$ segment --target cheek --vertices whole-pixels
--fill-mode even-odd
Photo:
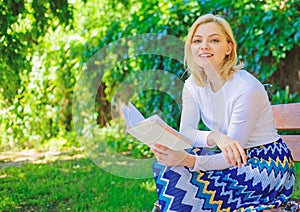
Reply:
[[[226,47],[222,48],[221,48],[216,51],[216,53],[220,56],[218,57],[225,58],[227,56],[227,52]]]
[[[191,52],[193,55],[197,55],[198,54],[198,50],[197,46],[193,45],[191,45]]]

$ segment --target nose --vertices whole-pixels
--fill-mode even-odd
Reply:
[[[204,50],[209,48],[208,42],[206,41],[202,41],[200,46],[200,50]]]

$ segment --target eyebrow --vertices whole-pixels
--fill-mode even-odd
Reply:
[[[216,33],[214,34],[212,34],[207,37],[219,36],[220,38],[220,35]],[[196,35],[196,34],[192,37],[204,37],[200,35]]]

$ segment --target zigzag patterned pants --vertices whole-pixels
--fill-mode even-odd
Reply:
[[[248,156],[248,163],[241,168],[232,167],[224,170],[209,171],[203,172],[204,171],[191,172],[187,167],[167,167],[158,163],[153,164],[154,177],[156,184],[158,195],[158,201],[161,211],[166,211],[187,212],[191,211],[202,212],[206,211],[210,212],[219,211],[261,211],[265,209],[277,207],[287,201],[291,196],[294,184],[294,166],[292,157],[288,148],[280,138],[278,141],[262,146],[245,149]],[[200,155],[207,154],[216,154],[221,151],[212,151],[201,148],[193,148],[190,153]]]

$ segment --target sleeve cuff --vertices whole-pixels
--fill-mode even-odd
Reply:
[[[202,171],[208,171],[201,166],[201,165],[205,164],[209,159],[209,158],[205,156],[199,157],[201,156],[196,156],[196,159],[195,164],[193,168],[189,168],[190,171],[193,172],[201,170]]]
[[[211,146],[210,147],[207,143],[207,137],[213,132],[211,131],[198,131],[197,136],[193,144],[194,147],[206,147],[211,148],[215,147],[215,145]]]

